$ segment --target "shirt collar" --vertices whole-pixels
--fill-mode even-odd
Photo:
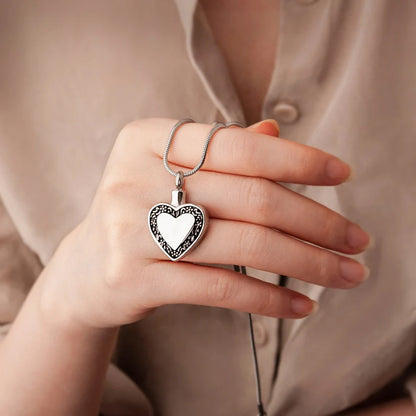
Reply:
[[[216,44],[204,13],[202,7],[197,0],[175,0],[181,21],[185,34],[186,48],[191,62],[213,103],[220,112],[226,121],[236,120],[235,121],[245,122],[244,112],[240,101],[235,89],[224,58],[220,50]]]

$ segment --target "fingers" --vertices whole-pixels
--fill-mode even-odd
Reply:
[[[201,172],[199,176],[188,178],[187,191],[192,199],[206,208],[211,217],[248,222],[274,228],[301,239],[330,249],[350,254],[355,254],[364,250],[370,242],[370,236],[358,226],[341,215],[314,201],[269,180],[258,178],[250,178],[234,175],[227,175],[210,172]]]
[[[271,284],[228,270],[204,266],[198,266],[185,263],[156,262],[146,266],[146,277],[153,282],[148,292],[143,293],[143,286],[140,287],[140,296],[145,296],[146,300],[156,305],[185,303],[228,308],[272,317],[299,318],[306,316],[314,310],[314,302],[307,297],[291,290]]]
[[[199,263],[220,264],[242,264],[257,269],[288,276],[323,286],[334,288],[353,288],[366,279],[368,273],[366,267],[351,258],[340,256],[334,253],[303,242],[266,227],[234,221],[211,219],[207,233],[199,246],[185,256],[182,260]],[[148,258],[167,259],[161,250],[154,244],[150,242],[152,237],[148,236]]]
[[[286,140],[252,132],[250,129],[234,128],[220,129],[211,142],[203,169],[213,171],[251,176],[262,177],[275,181],[319,185],[333,185],[341,183],[349,177],[351,172],[349,166],[334,156],[313,148]],[[133,123],[123,130],[121,136],[127,144],[130,153],[134,155],[133,161],[141,160],[137,155],[144,150],[143,143],[150,147],[155,154],[162,157],[167,138],[175,121],[166,119],[147,119]],[[178,131],[169,153],[169,161],[188,168],[193,168],[200,160],[204,141],[212,126],[204,124],[190,123],[181,127]]]
[[[314,201],[267,179],[221,174],[214,172],[201,171],[197,174],[186,179],[186,189],[189,201],[199,204],[206,208],[210,217],[254,223],[274,228],[296,237],[330,249],[350,254],[355,254],[364,250],[370,242],[370,236],[357,225],[351,222],[341,215]],[[164,175],[158,180],[159,185],[153,189],[153,194],[144,194],[149,208],[157,202],[169,200],[169,190],[172,186],[172,176]],[[175,170],[181,167],[174,166]]]

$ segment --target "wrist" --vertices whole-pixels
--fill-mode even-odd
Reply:
[[[49,295],[49,289],[45,289],[45,282],[41,275],[39,279],[35,284],[32,290],[31,294],[36,311],[37,318],[40,326],[44,328],[49,332],[61,336],[66,336],[77,339],[88,338],[100,340],[108,338],[118,333],[119,327],[102,327],[94,326],[84,321],[78,314],[74,312],[70,306],[64,303],[65,297],[52,300]]]
[[[37,306],[39,318],[43,324],[55,331],[62,331],[69,334],[100,336],[118,331],[119,326],[101,326],[94,324],[94,319],[92,319],[92,308],[83,292],[84,288],[80,282],[79,276],[76,276],[77,271],[75,258],[77,253],[77,249],[80,249],[78,232],[79,234],[79,226],[69,234],[62,241],[51,259],[39,277],[33,288],[31,293]]]

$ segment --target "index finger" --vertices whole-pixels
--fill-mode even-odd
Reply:
[[[218,131],[210,143],[203,170],[266,178],[274,181],[314,185],[337,185],[347,180],[352,175],[349,165],[332,155],[315,148],[287,140],[257,133],[241,128],[225,128]],[[169,153],[168,160],[191,170],[200,160],[204,142],[212,126],[207,124],[189,123],[182,126],[177,132]],[[137,134],[152,138],[150,146],[152,150],[158,157],[162,157],[169,133],[177,120],[163,119],[147,119],[132,124],[137,127]]]

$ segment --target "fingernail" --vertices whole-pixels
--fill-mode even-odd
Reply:
[[[317,312],[319,308],[319,304],[316,302],[310,299],[303,297],[299,297],[297,296],[292,298],[291,303],[291,307],[293,312],[297,315],[308,315]]]
[[[313,308],[311,314],[314,314],[318,312],[320,307],[319,303],[313,300],[312,299],[313,304]]]
[[[371,236],[355,223],[350,223],[347,228],[346,237],[346,243],[350,248],[357,249],[365,249],[369,247],[371,242]]]
[[[337,158],[332,158],[327,162],[326,169],[326,174],[329,179],[333,180],[344,181],[349,180],[352,174],[352,170],[348,164],[344,162]]]
[[[255,129],[260,130],[260,133],[269,135],[274,136],[278,136],[280,131],[280,128],[276,120],[272,119],[267,119],[256,123],[248,127],[248,129]]]
[[[352,259],[346,258],[340,259],[340,273],[343,278],[349,283],[355,283],[353,284],[361,283],[369,277],[370,271],[368,267]]]
[[[374,247],[375,241],[374,237],[370,234],[369,237],[370,235],[370,240],[368,246],[364,248],[366,249],[370,249]]]
[[[355,179],[355,171],[354,169],[350,167],[350,174],[344,182],[349,182]]]

